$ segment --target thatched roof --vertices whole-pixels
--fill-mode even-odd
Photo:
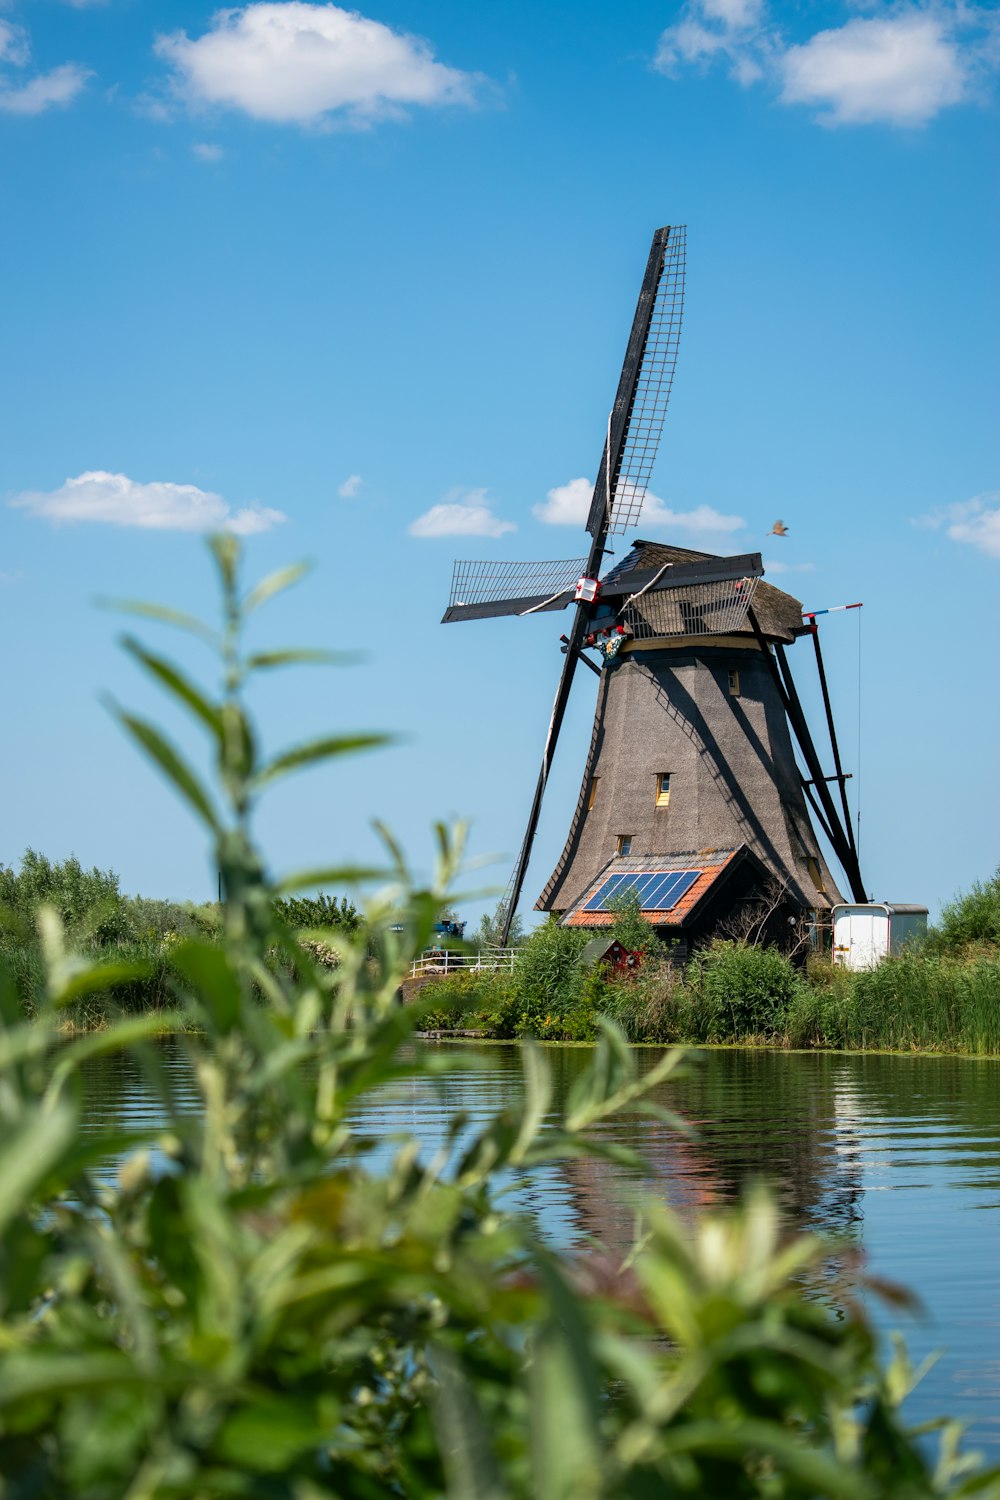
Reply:
[[[803,623],[801,601],[761,579],[754,598],[754,610],[763,633],[768,639],[790,643]],[[662,567],[665,563],[684,564],[713,559],[720,555],[675,546],[663,543],[636,539],[629,553],[604,577],[606,582],[634,570]],[[743,629],[733,633],[752,635],[751,627],[747,624]]]

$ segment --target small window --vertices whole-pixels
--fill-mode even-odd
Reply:
[[[819,893],[825,896],[827,894],[824,888],[823,881],[819,866],[817,860],[812,857],[807,857],[807,865],[810,877],[814,886]]]
[[[659,808],[667,807],[669,803],[670,791],[670,773],[658,773],[656,777],[656,801],[655,805]]]
[[[621,834],[617,836],[616,852],[618,856],[626,856],[631,853],[632,841],[633,836],[630,834]]]
[[[730,696],[740,696],[740,678],[738,670],[730,670],[728,673],[728,690]]]
[[[599,777],[592,777],[590,783],[587,806],[588,811],[593,809],[597,796]]]

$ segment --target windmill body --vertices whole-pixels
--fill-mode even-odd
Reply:
[[[672,907],[645,913],[654,924],[688,941],[767,888],[781,889],[781,909],[825,913],[841,898],[810,821],[785,709],[767,658],[747,621],[726,620],[718,633],[690,589],[683,597],[664,608],[661,594],[643,613],[643,599],[625,611],[627,635],[617,635],[621,614],[596,619],[595,639],[606,645],[622,641],[602,666],[589,753],[566,846],[536,906],[573,925],[593,926],[602,914],[585,908],[596,892],[614,877],[700,872]],[[790,595],[759,582],[752,605],[768,651],[774,642],[789,644],[802,629],[801,605]],[[707,554],[638,541],[615,573],[709,560]],[[673,623],[677,633],[659,634]]]
[[[865,900],[814,616],[805,625],[799,601],[765,583],[759,553],[724,557],[638,540],[624,559],[601,577],[608,536],[633,529],[641,513],[666,412],[677,356],[684,286],[685,238],[682,227],[655,231],[586,523],[590,538],[586,557],[548,563],[458,562],[444,622],[574,609],[572,625],[561,638],[565,659],[544,744],[542,762],[521,851],[507,892],[504,940],[517,907],[556,744],[577,666],[582,661],[600,676],[594,725],[581,788],[565,849],[536,906],[570,925],[599,928],[613,922],[613,897],[633,890],[648,921],[690,941],[765,895],[781,921],[796,923],[810,913],[823,916],[841,897],[818,844],[807,801],[846,873],[855,900]],[[785,647],[804,634],[813,635],[837,774],[824,775],[787,663]],[[793,733],[807,773],[800,771],[792,745]],[[829,783],[837,783],[842,803],[839,810]]]

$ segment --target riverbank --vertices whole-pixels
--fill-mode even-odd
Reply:
[[[596,1035],[601,1015],[615,1020],[631,1043],[761,1045],[800,1050],[935,1052],[1000,1057],[1000,958],[990,955],[958,957],[912,954],[888,960],[871,972],[851,973],[822,960],[811,960],[803,973],[777,951],[723,943],[710,946],[682,969],[649,957],[637,974],[621,978],[601,969],[554,974],[552,987],[539,993],[516,965],[513,974],[467,973],[438,980],[421,995],[429,1010],[425,1029],[445,1035],[474,1031],[485,1039],[504,1040],[532,1034],[542,1040],[587,1042]]]

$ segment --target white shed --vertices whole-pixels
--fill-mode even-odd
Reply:
[[[919,905],[899,903],[844,904],[832,907],[833,935],[832,961],[853,970],[871,969],[889,954],[898,955],[906,945],[922,937],[927,931],[928,908]]]

